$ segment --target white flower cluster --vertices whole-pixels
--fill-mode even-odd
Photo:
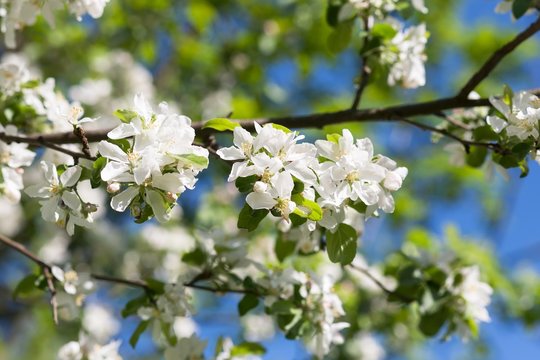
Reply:
[[[367,208],[367,213],[372,214],[379,208],[386,212],[391,212],[395,209],[391,192],[398,190],[407,174],[407,168],[397,166],[395,162],[388,158],[380,155],[374,157],[372,142],[368,139],[354,140],[349,130],[343,130],[343,136],[335,135],[331,141],[318,140],[315,144],[297,142],[305,137],[292,132],[288,133],[269,124],[262,127],[255,123],[257,133],[255,137],[241,127],[234,128],[234,146],[218,150],[218,155],[224,160],[242,160],[234,163],[228,181],[254,176],[258,179],[253,186],[253,191],[247,195],[246,202],[252,209],[267,209],[278,213],[283,219],[282,223],[290,225],[289,214],[305,212],[301,204],[297,204],[292,198],[296,179],[304,185],[301,198],[317,202],[324,212],[319,224],[325,228],[332,229],[345,218],[344,208],[349,202],[362,202]],[[315,231],[315,222],[308,222],[309,231]]]
[[[406,88],[415,88],[426,85],[426,78],[424,62],[426,61],[425,48],[427,42],[428,34],[424,23],[419,25],[406,28],[400,25],[397,33],[391,41],[391,45],[385,48],[382,56],[383,60],[391,65],[387,81],[390,86],[398,84]]]
[[[108,182],[108,192],[117,194],[111,199],[111,206],[115,210],[123,213],[129,206],[134,217],[143,221],[153,214],[159,222],[169,221],[171,210],[174,206],[179,195],[187,189],[193,189],[197,180],[196,176],[208,166],[208,151],[204,148],[192,145],[196,134],[189,118],[168,112],[166,103],[160,103],[160,111],[156,113],[142,95],[136,95],[134,101],[135,109],[124,111],[129,118],[122,124],[107,134],[112,141],[101,141],[98,146],[99,153],[108,160],[101,173],[102,180]],[[113,142],[126,144],[123,148]]]
[[[30,72],[25,63],[27,62],[25,58],[19,55],[11,55],[13,56],[5,57],[0,65],[0,100],[5,101],[10,97],[21,93],[22,103],[33,110],[37,116],[41,116],[48,120],[50,129],[39,129],[46,133],[47,130],[58,131],[68,131],[73,129],[73,127],[85,122],[93,121],[94,119],[86,118],[79,120],[82,116],[84,111],[77,103],[70,104],[62,94],[58,93],[55,89],[55,79],[49,78],[43,82]]]
[[[100,345],[92,341],[81,334],[79,341],[71,341],[60,348],[57,356],[57,360],[81,360],[85,359],[90,360],[122,360],[122,358],[118,352],[121,342],[119,341],[113,341],[105,345]]]
[[[399,0],[349,0],[348,4],[349,4],[357,10],[368,13],[378,18],[383,18],[387,14],[391,12],[396,11],[398,7]],[[418,11],[422,13],[427,13],[428,11],[424,3],[424,0],[410,0],[411,5]]]
[[[49,162],[42,161],[41,166],[44,174],[45,182],[29,186],[25,191],[29,196],[44,199],[40,201],[42,218],[46,221],[55,223],[59,226],[66,229],[69,235],[73,235],[75,225],[86,227],[90,227],[93,222],[93,218],[92,214],[97,211],[97,205],[82,200],[76,189],[76,186],[80,179],[82,172],[82,167],[77,165],[69,167],[62,172],[59,177],[59,171],[55,165]]]
[[[503,99],[495,97],[490,97],[490,103],[500,112],[502,118],[496,115],[487,117],[486,120],[496,133],[501,133],[504,129],[509,137],[515,137],[522,141],[532,138],[537,141],[539,137],[540,105],[540,100],[537,96],[526,91],[522,91],[513,95],[509,105]]]
[[[22,176],[24,172],[23,168],[31,165],[35,157],[35,153],[27,149],[28,144],[13,143],[9,144],[0,140],[0,197],[4,197],[12,203],[19,203],[21,196],[20,191],[24,188]],[[18,135],[16,127],[12,125],[4,127],[0,123],[0,132],[10,136]]]
[[[317,357],[322,358],[328,353],[333,344],[342,344],[344,339],[340,331],[350,326],[347,322],[336,322],[337,318],[345,315],[341,300],[333,291],[333,283],[330,277],[326,275],[319,277],[313,274],[309,275],[289,268],[280,272],[268,274],[268,278],[259,283],[266,287],[270,295],[265,298],[265,305],[270,306],[278,300],[291,300],[302,312],[302,320],[308,322],[313,328],[315,333],[313,337],[305,339],[309,348]]]
[[[466,339],[470,337],[470,327],[467,321],[472,321],[476,323],[481,322],[487,322],[491,321],[487,308],[491,301],[493,290],[488,284],[480,280],[480,271],[477,265],[459,269],[456,273],[448,279],[448,288],[451,293],[458,297],[457,307],[461,312],[462,319],[456,319],[458,332],[461,334],[462,338]]]
[[[183,284],[184,279],[180,276],[175,283],[165,285],[163,294],[158,296],[154,306],[148,306],[139,308],[137,314],[143,321],[154,321],[154,327],[159,330],[154,333],[159,334],[163,331],[168,332],[164,334],[167,338],[175,337],[174,328],[175,320],[179,317],[184,317],[190,314],[192,310],[190,304],[191,295],[186,290],[186,288]]]
[[[26,0],[0,0],[0,28],[2,33],[4,33],[6,46],[13,49],[16,45],[16,31],[23,29],[26,26],[33,25],[39,15],[43,16],[50,26],[54,26],[54,12],[64,7],[68,7],[69,11],[75,15],[79,21],[83,15],[88,14],[94,18],[98,18],[102,16],[105,7],[109,0],[46,0],[42,1]]]

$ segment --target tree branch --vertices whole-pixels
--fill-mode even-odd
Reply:
[[[53,310],[53,317],[56,323],[58,323],[56,292],[54,285],[54,279],[51,272],[52,266],[41,259],[30,251],[23,245],[1,234],[0,235],[0,241],[9,247],[18,252],[41,267],[47,282],[49,290],[51,294],[51,303]],[[198,284],[201,281],[211,278],[211,274],[206,271],[194,277],[191,281],[182,284],[186,287],[216,293],[229,293],[252,294],[258,296],[262,295],[253,290],[247,289],[217,288]],[[132,280],[106,275],[90,273],[90,275],[93,279],[106,282],[133,287],[144,289],[146,291],[150,290],[148,284],[142,280]]]
[[[503,58],[509,54],[521,44],[540,30],[540,17],[523,31],[516,36],[516,37],[493,53],[492,55],[474,75],[470,79],[463,87],[457,95],[458,98],[466,98],[470,92],[476,88],[495,68]]]
[[[470,146],[477,146],[486,147],[495,151],[501,151],[502,149],[500,145],[496,143],[481,142],[475,141],[471,141],[463,139],[453,134],[445,129],[438,128],[425,124],[417,122],[411,120],[406,118],[402,118],[401,120],[406,123],[410,124],[420,129],[437,133],[450,138],[459,142],[464,146],[467,153],[469,154]]]

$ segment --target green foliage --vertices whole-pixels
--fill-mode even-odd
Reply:
[[[344,265],[350,264],[354,259],[356,255],[358,234],[357,234],[355,229],[349,225],[342,223],[337,226],[336,232],[328,231],[326,233],[326,240],[327,252],[330,260],[335,263],[340,263]]]
[[[216,118],[207,121],[202,128],[204,129],[209,128],[219,131],[233,131],[239,124],[226,118]]]
[[[261,221],[268,215],[269,211],[270,210],[262,209],[253,210],[248,204],[245,204],[241,211],[239,215],[237,224],[239,229],[245,229],[249,231],[252,231],[256,229]]]

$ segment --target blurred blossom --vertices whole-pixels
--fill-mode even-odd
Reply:
[[[22,209],[20,204],[14,204],[2,197],[0,197],[0,227],[2,234],[8,236],[12,236],[16,234],[21,228],[24,217]]]
[[[241,318],[244,330],[244,338],[248,341],[253,342],[257,342],[261,341],[268,340],[274,337],[276,329],[274,323],[273,318],[267,315],[247,314]]]
[[[83,327],[97,342],[102,343],[106,342],[120,330],[120,322],[115,318],[110,310],[101,304],[91,303],[85,307],[82,322]]]
[[[201,105],[202,109],[202,119],[208,119],[220,117],[222,118],[227,116],[231,113],[232,109],[232,97],[231,93],[227,90],[220,90],[209,94],[209,95],[204,98]]]
[[[57,232],[54,237],[46,242],[41,248],[38,253],[41,259],[48,263],[61,264],[66,262],[69,258],[68,248],[69,244],[69,238],[62,232]]]
[[[348,341],[346,347],[346,351],[349,355],[355,359],[360,360],[381,360],[385,358],[386,354],[384,349],[374,336],[368,333],[357,333],[352,339]]]
[[[176,317],[173,324],[174,333],[176,334],[177,338],[190,338],[193,334],[197,334],[199,330],[197,324],[192,318],[188,317]]]

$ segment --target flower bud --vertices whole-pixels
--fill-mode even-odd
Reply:
[[[261,181],[256,181],[253,187],[253,191],[258,193],[262,193],[267,191],[268,185],[265,183]]]
[[[118,192],[120,189],[121,185],[117,182],[111,182],[113,183],[109,183],[107,187],[107,191],[109,194],[113,194]]]

